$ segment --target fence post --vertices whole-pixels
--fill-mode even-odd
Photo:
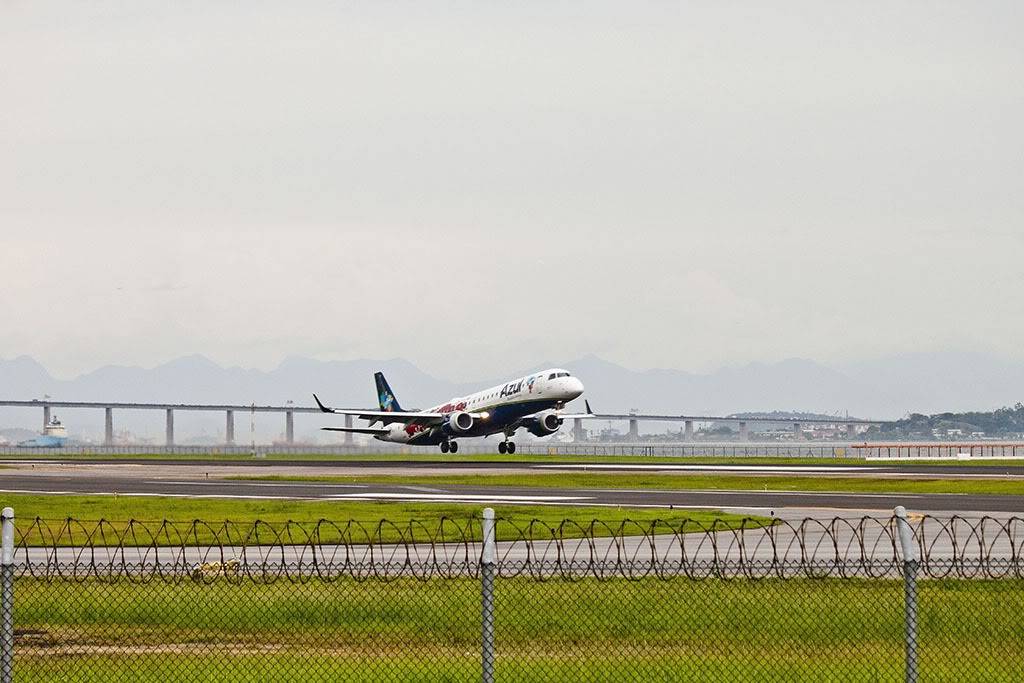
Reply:
[[[904,595],[905,599],[905,680],[909,683],[918,683],[918,606],[916,576],[919,564],[917,551],[913,535],[904,506],[896,506],[895,514],[903,560]]]
[[[483,511],[482,538],[483,542],[480,567],[482,584],[482,678],[483,683],[493,683],[494,679],[495,638],[494,629],[494,596],[495,550],[495,525],[494,510],[486,507]]]
[[[14,633],[13,612],[14,590],[14,512],[11,507],[5,507],[0,515],[2,527],[0,531],[0,598],[0,683],[11,683],[13,675],[14,651]]]

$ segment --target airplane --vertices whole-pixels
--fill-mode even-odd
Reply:
[[[523,428],[535,436],[546,436],[556,433],[566,419],[593,417],[589,404],[585,402],[587,412],[583,414],[567,414],[562,411],[567,403],[580,396],[584,390],[582,382],[563,369],[553,368],[538,372],[462,397],[453,399],[427,410],[403,410],[383,374],[379,372],[374,374],[379,402],[379,410],[339,409],[326,407],[314,393],[314,399],[321,412],[353,416],[370,421],[367,427],[352,428],[324,427],[323,430],[367,434],[382,441],[419,446],[439,446],[442,453],[458,453],[457,437],[480,437],[502,433],[505,439],[497,445],[499,454],[515,453],[515,442],[510,440],[518,429]]]

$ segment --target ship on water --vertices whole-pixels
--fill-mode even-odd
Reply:
[[[42,434],[32,439],[18,443],[18,447],[37,448],[56,448],[63,447],[67,440],[67,430],[55,415],[45,426]]]

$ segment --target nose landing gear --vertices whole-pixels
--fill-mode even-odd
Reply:
[[[500,454],[515,454],[515,443],[511,441],[504,441],[498,443],[498,450]]]

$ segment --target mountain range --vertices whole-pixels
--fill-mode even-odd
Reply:
[[[755,411],[802,411],[890,420],[911,413],[994,409],[1024,400],[1024,365],[982,354],[958,353],[915,353],[835,366],[804,359],[789,359],[774,363],[752,363],[701,374],[672,369],[631,370],[594,356],[560,362],[540,362],[533,368],[512,369],[507,375],[464,384],[431,376],[404,359],[327,361],[292,356],[270,371],[222,366],[200,355],[185,356],[152,368],[107,366],[71,379],[55,379],[40,363],[26,356],[0,361],[0,398],[72,400],[206,403],[262,403],[311,405],[313,390],[334,406],[374,406],[373,372],[383,370],[404,407],[424,407],[543,367],[562,366],[585,381],[587,399],[597,412],[624,412],[632,408],[651,413],[725,414]],[[215,414],[182,414],[175,426],[182,439],[190,434],[213,436],[223,431],[223,417]],[[163,415],[139,412],[118,417],[118,427],[126,426],[157,439],[162,435]],[[76,411],[70,432],[91,435],[103,433],[100,411]],[[0,409],[0,427],[29,427],[38,418],[25,416],[31,409]],[[297,435],[315,435],[322,416],[297,416]],[[281,431],[282,425],[267,425],[262,417],[260,431]]]

